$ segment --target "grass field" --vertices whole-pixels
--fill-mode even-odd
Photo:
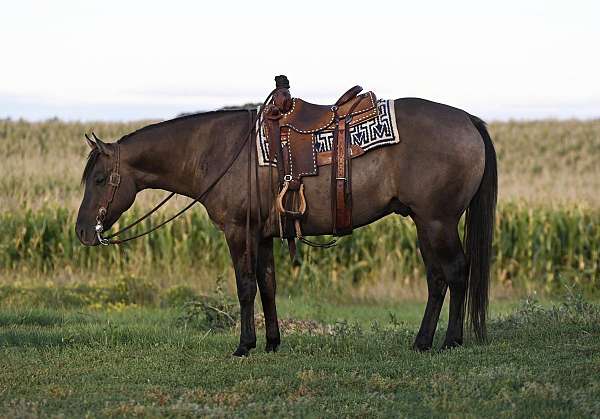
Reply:
[[[247,359],[233,359],[229,354],[238,340],[235,331],[215,332],[177,323],[178,310],[130,308],[119,311],[59,311],[50,309],[10,310],[0,312],[0,408],[3,417],[67,416],[152,417],[156,416],[325,417],[429,417],[433,416],[584,417],[600,416],[600,308],[573,295],[559,304],[523,302],[515,309],[513,301],[494,304],[489,345],[476,345],[470,339],[464,347],[446,352],[420,354],[409,350],[423,306],[410,302],[389,305],[336,305],[288,299],[280,303],[283,318],[308,319],[331,325],[325,332],[299,328],[285,334],[280,352],[269,355],[262,350],[264,339],[259,330],[259,348]],[[443,336],[443,328],[437,333],[437,345]]]
[[[582,121],[565,121],[544,120],[527,122],[501,122],[489,124],[490,132],[497,150],[499,165],[499,202],[518,201],[539,206],[568,205],[575,204],[594,207],[600,207],[600,165],[596,164],[600,156],[600,120]],[[113,141],[141,126],[147,125],[150,121],[138,121],[126,123],[108,123],[104,122],[68,123],[57,120],[34,123],[23,121],[0,120],[0,155],[4,157],[0,169],[0,211],[9,211],[50,206],[58,206],[73,209],[78,207],[83,192],[79,183],[88,149],[82,134],[94,130],[104,140]],[[152,205],[157,197],[156,193],[144,193],[138,203],[142,208]]]

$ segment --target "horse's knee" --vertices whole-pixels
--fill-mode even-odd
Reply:
[[[241,305],[245,306],[246,305],[253,304],[255,300],[255,293],[238,293],[238,300],[240,304]]]
[[[263,299],[274,299],[275,297],[276,291],[275,286],[271,278],[266,279],[264,278],[259,278],[258,283],[259,288],[261,297]]]
[[[254,302],[257,290],[256,289],[256,282],[250,281],[242,284],[238,284],[237,291],[239,303],[243,305],[251,303],[253,304]]]

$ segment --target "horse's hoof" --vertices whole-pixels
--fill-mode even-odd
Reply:
[[[279,342],[267,342],[266,345],[265,350],[267,353],[272,352],[277,352],[279,344]]]
[[[432,339],[429,339],[425,336],[417,335],[414,342],[412,347],[414,351],[421,352],[426,352],[432,349]]]
[[[236,357],[246,357],[250,355],[250,353],[249,349],[245,348],[246,347],[239,346],[236,350],[232,355]]]
[[[442,346],[441,345],[440,351],[443,351],[455,348],[462,346],[462,341],[455,340],[451,340],[449,341],[445,341]]]
[[[431,344],[427,344],[416,342],[415,342],[412,347],[414,351],[421,352],[426,352],[430,350],[431,350]]]

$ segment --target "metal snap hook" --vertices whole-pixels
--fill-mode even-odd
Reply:
[[[97,219],[97,224],[95,225],[95,229],[96,233],[102,233],[103,231],[103,227],[102,223],[98,220]]]
[[[96,233],[96,235],[101,245],[107,246],[111,243],[110,242],[109,240],[102,237],[102,233],[104,229],[102,222],[99,220],[97,220],[97,223],[94,228]]]

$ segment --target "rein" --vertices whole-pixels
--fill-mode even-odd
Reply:
[[[249,120],[249,127],[248,131],[239,147],[224,167],[220,174],[213,179],[202,193],[191,202],[165,221],[141,233],[122,239],[113,239],[137,225],[152,215],[177,194],[172,192],[152,209],[144,215],[125,227],[105,237],[102,234],[104,230],[103,222],[106,216],[109,207],[118,189],[121,179],[119,172],[120,164],[120,146],[116,143],[115,163],[108,180],[109,189],[101,202],[96,219],[95,231],[100,244],[104,246],[122,244],[147,235],[162,227],[180,216],[204,198],[230,169],[238,158],[248,142],[248,167],[247,171],[248,185],[246,224],[246,247],[250,250],[250,226],[252,193],[251,188],[251,158],[252,142],[249,141],[257,126],[260,127],[262,123],[263,112],[267,104],[277,89],[274,89],[267,97],[257,114],[256,121],[253,117],[252,110],[248,110]],[[329,248],[336,245],[337,238],[325,243],[313,242],[300,235],[298,239],[303,243],[312,247],[323,248]],[[259,232],[262,221],[261,215],[260,190],[258,186],[258,161],[255,168],[257,191],[258,216]],[[246,251],[246,261],[248,272],[252,271],[249,251]],[[269,175],[270,183],[273,177]]]
[[[102,245],[121,244],[147,235],[160,228],[180,216],[193,206],[204,198],[230,169],[237,159],[255,130],[255,125],[251,110],[248,110],[250,121],[250,127],[241,144],[219,175],[212,180],[207,188],[195,199],[170,218],[142,233],[123,239],[110,240],[115,237],[130,229],[141,222],[146,219],[170,200],[176,193],[171,193],[146,214],[122,229],[106,237],[101,236],[104,231],[103,222],[109,207],[115,195],[120,183],[119,167],[120,163],[120,153],[119,144],[116,142],[116,147],[115,164],[108,181],[109,188],[104,198],[101,202],[96,219],[95,229],[98,240]],[[259,112],[258,119],[261,115]]]

